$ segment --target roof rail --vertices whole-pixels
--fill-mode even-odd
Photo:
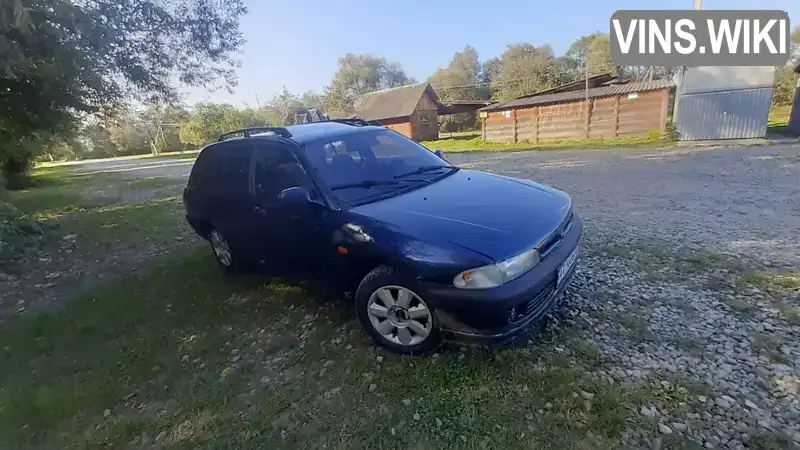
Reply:
[[[235,135],[242,134],[245,138],[249,138],[252,134],[263,133],[271,133],[286,138],[291,137],[291,133],[284,127],[277,127],[265,126],[263,127],[254,127],[235,130],[221,134],[218,138],[218,141],[223,141]]]
[[[341,119],[330,119],[322,122],[332,122],[355,126],[372,126],[373,124],[369,122],[359,118],[343,118]]]

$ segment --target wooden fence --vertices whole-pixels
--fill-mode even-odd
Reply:
[[[533,142],[559,140],[612,139],[620,137],[637,137],[648,136],[653,129],[664,136],[669,116],[670,88],[593,99],[583,100],[541,106],[523,107],[509,110],[489,112],[483,122],[482,132],[484,142],[499,142],[514,143],[522,141]]]

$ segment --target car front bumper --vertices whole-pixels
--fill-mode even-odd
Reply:
[[[558,270],[575,250],[579,252],[582,230],[581,219],[575,214],[573,226],[557,248],[553,249],[539,264],[526,274],[510,282],[496,288],[481,290],[467,290],[436,283],[423,283],[427,297],[437,311],[440,324],[445,340],[472,343],[483,345],[502,345],[510,342],[541,321],[544,315],[551,311],[570,283],[578,261],[572,267],[557,284]],[[516,317],[511,313],[516,310]]]

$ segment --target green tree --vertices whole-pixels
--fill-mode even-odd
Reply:
[[[314,108],[318,109],[323,107],[324,100],[324,96],[320,94],[313,91],[307,91],[301,95],[299,101],[302,106],[309,109]]]
[[[288,91],[284,85],[281,92],[271,99],[266,106],[265,110],[267,122],[271,125],[280,126],[294,124],[296,110],[302,106],[298,97],[294,94]]]
[[[579,71],[580,75],[584,75],[587,63],[590,76],[606,73],[618,74],[620,71],[620,67],[613,64],[611,57],[610,36],[604,33],[597,32],[584,36],[573,42],[564,56],[574,61],[574,69]]]
[[[364,54],[358,55],[349,53],[339,59],[337,72],[335,73],[330,85],[325,88],[325,99],[324,103],[325,111],[336,116],[353,112],[355,100],[361,95],[370,92],[415,83],[414,79],[408,76],[398,64],[389,62],[384,58],[379,58]]]
[[[538,48],[529,43],[519,44],[509,45],[501,57],[501,69],[499,74],[493,82],[493,98],[499,100],[505,100],[531,94],[560,85],[573,80],[573,75],[569,70],[564,60],[555,58],[551,48],[547,45]]]
[[[264,111],[253,109],[240,109],[228,104],[219,104],[201,103],[195,106],[195,110],[181,128],[181,141],[201,146],[216,141],[219,135],[233,130],[250,127],[264,126],[267,122]]]
[[[792,105],[794,102],[798,76],[794,71],[794,67],[790,65],[787,65],[776,68],[773,92],[773,97],[772,101],[773,105],[781,106]]]
[[[447,68],[439,68],[429,80],[441,101],[473,100],[484,99],[488,97],[487,89],[479,86],[482,67],[476,50],[472,46],[467,46],[460,52],[455,53]],[[440,117],[441,126],[443,130],[448,132],[472,129],[476,126],[476,117],[474,113],[466,113]]]
[[[233,55],[242,45],[243,39],[239,30],[239,18],[247,11],[240,0],[174,0],[167,2],[151,0],[14,0],[0,4],[0,27],[3,31],[0,43],[0,142],[0,164],[9,182],[20,180],[33,157],[58,135],[67,133],[78,120],[90,115],[106,113],[127,99],[173,101],[177,98],[176,81],[189,86],[213,86],[219,79],[226,88],[235,84]]]

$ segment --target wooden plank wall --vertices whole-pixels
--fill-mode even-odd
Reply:
[[[584,130],[586,113],[586,104],[583,100],[578,102],[566,103],[538,107],[539,113],[538,136],[538,140],[577,140],[585,138]],[[532,136],[525,136],[530,142],[536,139]]]
[[[411,138],[417,142],[434,140],[438,140],[438,112],[435,110],[418,110],[413,113],[410,118],[410,124],[412,132]]]
[[[586,100],[507,111],[489,112],[484,122],[484,141],[510,143],[523,141],[534,142],[553,140],[609,139],[620,137],[647,137],[653,129],[664,135],[668,118],[669,89],[658,90],[589,100],[587,108]]]
[[[515,119],[511,111],[502,111],[500,112],[490,112],[486,120],[486,141],[491,142],[504,142],[509,143],[514,142],[514,125]]]
[[[661,132],[662,100],[663,96],[666,95],[664,91],[652,91],[648,92],[638,93],[636,98],[630,98],[626,95],[620,97],[619,114],[619,127],[618,136],[623,137],[634,137],[647,136],[652,129]]]
[[[412,130],[411,123],[407,121],[408,122],[404,122],[389,124],[384,124],[384,126],[409,138],[412,138]]]

